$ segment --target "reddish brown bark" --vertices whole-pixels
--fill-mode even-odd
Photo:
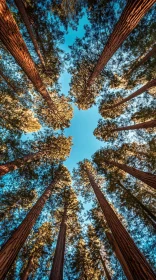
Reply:
[[[110,36],[98,61],[91,75],[88,80],[87,87],[91,86],[91,85],[95,79],[100,73],[104,67],[113,55],[121,45],[128,36],[138,24],[142,18],[148,11],[155,2],[155,0],[128,0],[125,8],[111,35]]]
[[[102,257],[100,253],[100,259],[105,273],[107,280],[112,280],[112,279],[106,266],[105,262]]]
[[[31,81],[36,89],[40,93],[47,103],[50,109],[52,110],[54,109],[54,105],[47,90],[42,81],[35,65],[35,64],[32,59],[25,43],[20,33],[17,25],[15,21],[6,4],[6,0],[1,0],[0,3],[0,38],[5,46],[12,55]]]
[[[154,79],[152,80],[142,87],[127,97],[125,98],[121,101],[111,106],[106,107],[106,110],[115,108],[124,103],[136,97],[149,89],[149,88],[154,87],[156,86],[156,79]]]
[[[135,244],[133,240],[128,233],[109,204],[105,198],[103,194],[96,183],[93,176],[92,175],[86,167],[84,167],[89,179],[91,185],[103,212],[105,218],[109,227],[118,246],[125,261],[133,280],[153,280],[155,279],[155,275],[152,269],[144,257]]]
[[[67,207],[65,206],[63,215],[60,227],[60,229],[57,242],[56,248],[54,256],[52,268],[49,280],[63,280],[63,273],[64,257],[65,249],[66,231],[66,227],[67,211]]]
[[[145,122],[129,126],[123,127],[118,127],[110,131],[121,131],[130,130],[141,129],[152,128],[156,127],[156,120],[151,120],[146,122]]]
[[[33,33],[33,31],[30,23],[29,18],[26,11],[24,4],[22,0],[15,0],[15,3],[23,20],[23,22],[24,22],[30,37],[33,43],[36,53],[37,53],[40,60],[44,69],[45,69],[45,64],[44,59],[41,53],[39,48],[38,43]]]
[[[15,260],[17,256],[18,253],[25,242],[31,230],[34,225],[44,206],[49,197],[51,196],[53,187],[56,183],[55,179],[48,188],[47,188],[27,215],[21,224],[14,232],[7,242],[3,245],[1,250],[0,253],[0,278],[1,280],[5,279],[5,277],[11,266]]]
[[[27,280],[29,276],[31,268],[32,268],[33,262],[33,256],[30,256],[29,260],[28,261],[27,265],[23,272],[21,276],[21,280]]]
[[[107,163],[117,167],[120,169],[121,169],[127,173],[140,180],[146,184],[150,186],[155,189],[156,189],[156,175],[154,175],[150,173],[138,170],[138,169],[131,167],[125,164],[121,164],[117,162],[105,160],[103,160]]]
[[[38,159],[42,154],[43,156],[43,152],[37,152],[37,153],[26,155],[25,157],[17,159],[11,162],[9,162],[5,164],[0,165],[0,176],[2,176],[21,167],[28,162],[30,162],[30,161]]]

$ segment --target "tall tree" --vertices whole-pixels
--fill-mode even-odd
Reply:
[[[110,59],[112,56],[117,50],[132,31],[137,25],[142,18],[148,11],[155,2],[154,0],[146,1],[148,0],[138,0],[140,1],[134,0],[129,0],[121,16],[112,33],[109,38],[99,59],[93,71],[88,80],[87,84],[86,89],[90,87],[93,82],[98,76],[99,74]]]
[[[112,160],[112,151],[103,150],[101,149],[94,154],[93,158],[94,162],[98,165],[102,165],[105,164],[108,166],[112,167],[114,166],[120,169],[138,179],[155,189],[156,187],[156,175],[154,175],[150,173],[142,171],[139,170],[133,167],[131,167],[123,163],[119,163],[118,161],[114,160]]]
[[[1,266],[0,275],[1,279],[4,279],[11,266],[15,260],[18,253],[21,248],[25,242],[31,230],[34,225],[44,206],[48,199],[51,195],[56,185],[57,184],[63,179],[62,176],[66,176],[66,168],[62,166],[59,166],[55,173],[55,177],[53,181],[47,188],[41,196],[27,215],[19,227],[14,231],[12,235],[7,242],[3,245],[1,250],[0,253],[0,262]]]
[[[145,258],[139,250],[130,236],[120,221],[101,191],[99,187],[96,183],[94,178],[90,171],[90,163],[87,162],[89,161],[87,161],[79,163],[79,176],[86,179],[88,178],[89,182],[93,189],[101,208],[108,225],[111,230],[112,234],[118,245],[128,267],[132,277],[134,277],[131,279],[146,279],[148,278],[153,280],[155,279],[155,275]],[[122,235],[122,240],[121,238]]]
[[[13,17],[6,4],[6,0],[2,0],[0,4],[0,38],[5,46],[12,55],[31,81],[37,90],[42,96],[45,100],[49,107],[52,111],[57,111],[46,88],[41,79],[34,62],[33,61],[31,57],[24,41],[20,33],[17,25]]]
[[[59,137],[53,137],[47,138],[47,139],[46,143],[41,143],[40,141],[40,147],[38,152],[30,154],[27,155],[22,158],[17,159],[11,162],[5,163],[7,164],[0,165],[0,176],[4,175],[7,173],[17,169],[25,165],[29,162],[38,160],[44,158],[48,158],[52,160],[65,160],[65,158],[69,155],[71,147],[71,137],[65,138],[67,137],[61,136],[57,136]]]

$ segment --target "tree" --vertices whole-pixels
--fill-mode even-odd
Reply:
[[[114,99],[114,98],[110,100],[112,102],[107,102],[106,104],[105,100],[102,99],[100,103],[99,110],[99,111],[103,118],[109,118],[118,116],[124,111],[125,107],[125,102],[126,102],[134,98],[151,88],[156,86],[156,79],[151,80],[153,81],[147,82],[147,84],[143,86],[139,89],[135,91],[135,92],[131,94],[127,97],[125,98],[119,97],[116,99]],[[118,110],[111,110],[115,108],[118,107]],[[124,103],[124,107],[123,105]],[[119,107],[120,106],[122,107]]]
[[[116,160],[112,160],[112,151],[111,151],[100,150],[96,152],[93,157],[94,162],[98,165],[103,165],[103,163],[107,165],[107,166],[114,167],[114,166],[120,169],[136,178],[140,180],[151,187],[155,189],[156,188],[156,184],[155,181],[156,175],[154,175],[150,173],[142,171],[139,170],[133,167],[131,167],[125,164],[120,163]]]
[[[51,280],[56,280],[63,279],[64,256],[65,254],[65,247],[67,240],[67,234],[69,234],[69,229],[71,232],[70,226],[75,224],[75,220],[77,222],[76,212],[79,211],[79,204],[76,195],[72,189],[71,187],[66,187],[63,191],[63,198],[62,196],[63,201],[62,204],[64,204],[63,207],[63,211],[61,214],[61,219],[60,228],[58,236],[57,243],[54,256],[51,272],[50,277]],[[74,229],[74,228],[73,226],[73,231],[76,231]],[[74,232],[74,236],[76,233]]]
[[[17,159],[11,162],[9,162],[5,164],[0,165],[0,174],[1,176],[6,174],[7,173],[17,169],[25,165],[29,162],[34,161],[45,158],[52,160],[65,160],[65,158],[69,155],[71,147],[71,137],[65,138],[67,137],[62,136],[54,137],[56,136],[52,137],[48,137],[46,142],[45,143],[41,143],[40,141],[40,147],[38,152],[30,154],[27,155],[22,158]]]
[[[101,71],[110,59],[112,56],[117,50],[132,31],[137,25],[141,19],[148,11],[154,3],[154,0],[148,1],[144,0],[143,4],[142,1],[143,0],[139,0],[139,2],[136,0],[135,1],[129,0],[121,16],[112,33],[109,38],[99,59],[93,71],[88,80],[87,84],[86,89],[90,87],[93,82],[98,76]]]
[[[12,55],[23,70],[31,81],[37,90],[42,96],[45,100],[49,107],[52,111],[57,111],[46,88],[41,79],[38,72],[36,67],[29,53],[25,43],[20,33],[17,25],[6,4],[5,0],[2,0],[0,6],[0,13],[1,17],[0,24],[0,37],[3,43],[8,50]]]
[[[155,119],[149,120],[149,121],[136,124],[128,126],[124,126],[118,127],[117,126],[115,122],[105,121],[100,119],[97,127],[94,131],[94,135],[96,136],[98,140],[103,140],[107,141],[112,138],[113,140],[118,137],[118,132],[120,131],[144,129],[153,129],[155,126],[156,128],[156,121]]]
[[[147,279],[147,277],[150,279],[154,279],[155,277],[154,273],[144,257],[137,247],[132,239],[120,221],[108,202],[107,201],[100,189],[96,183],[94,178],[89,170],[90,164],[86,161],[79,163],[79,176],[83,178],[85,172],[89,182],[93,189],[105,218],[114,238],[118,245],[127,265],[130,272],[131,276],[134,279]],[[139,268],[138,270],[138,266],[139,264]],[[121,238],[122,235],[122,240]]]
[[[27,215],[21,224],[13,233],[7,242],[3,245],[1,250],[0,253],[0,261],[1,267],[0,276],[3,280],[9,270],[17,255],[19,251],[25,242],[31,230],[34,225],[44,206],[48,199],[51,195],[55,187],[59,182],[61,179],[65,180],[62,176],[66,177],[66,168],[62,166],[58,166],[60,167],[55,171],[55,177],[51,184],[50,184],[41,196]]]

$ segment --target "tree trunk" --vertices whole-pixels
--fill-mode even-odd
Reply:
[[[8,80],[8,76],[7,78],[1,70],[0,71],[0,76],[4,79],[7,84],[14,92],[18,94],[18,91],[16,87],[14,87],[16,86],[12,84],[14,83],[11,83],[9,79]]]
[[[142,87],[130,95],[126,98],[125,98],[121,101],[111,106],[107,107],[106,106],[106,110],[115,108],[124,103],[136,97],[149,89],[149,88],[154,87],[156,86],[156,79],[154,79],[152,80]]]
[[[150,173],[138,170],[138,169],[128,166],[125,164],[121,164],[117,162],[105,160],[103,160],[107,163],[115,166],[129,174],[145,183],[146,184],[150,186],[155,189],[156,189],[156,175],[154,175]]]
[[[15,230],[10,238],[3,246],[0,252],[0,278],[1,280],[5,279],[5,277],[11,266],[15,260],[21,248],[25,242],[31,230],[34,225],[44,206],[49,197],[51,196],[53,188],[56,183],[55,179],[48,188],[47,188],[27,215],[19,227]]]
[[[0,176],[2,176],[21,167],[26,163],[31,161],[34,160],[38,159],[42,154],[43,156],[43,152],[36,152],[38,153],[30,154],[29,154],[25,156],[22,158],[17,159],[11,162],[9,162],[5,164],[0,165]]]
[[[90,87],[93,82],[113,55],[121,45],[128,36],[138,24],[142,18],[148,11],[155,2],[155,0],[128,0],[125,8],[122,14],[113,31],[109,38],[99,59],[98,60],[96,65],[91,75],[88,80],[87,87]]]
[[[15,59],[16,61],[31,81],[36,89],[40,93],[47,103],[50,109],[54,111],[54,105],[47,90],[42,81],[35,65],[35,64],[32,59],[25,43],[20,33],[17,25],[15,21],[6,4],[6,0],[1,0],[0,3],[0,38],[5,46]]]
[[[22,274],[20,280],[27,280],[29,276],[31,268],[32,268],[33,260],[33,256],[30,256],[29,260],[28,261],[27,265]]]
[[[37,53],[43,67],[45,70],[45,64],[44,59],[41,53],[39,48],[38,43],[33,33],[33,30],[32,30],[28,15],[27,14],[24,4],[22,0],[14,0],[17,7],[22,18],[23,22],[24,22],[30,37],[33,43],[36,53]]]
[[[130,273],[129,268],[121,252],[117,243],[113,237],[113,236],[110,231],[106,230],[105,232],[108,240],[112,247],[114,252],[122,267],[127,279],[129,280],[133,280],[134,279],[132,274]]]
[[[128,233],[120,221],[108,202],[107,201],[96,183],[95,184],[94,178],[86,167],[85,168],[86,174],[87,174],[91,185],[97,198],[109,227],[118,246],[122,254],[128,268],[133,280],[153,280],[155,279],[155,275],[152,269],[147,262],[145,258],[141,253]]]
[[[66,226],[67,212],[67,208],[65,205],[64,210],[64,211],[60,227],[60,229],[57,242],[55,253],[53,261],[52,269],[51,271],[50,278],[48,279],[53,280],[63,280],[63,273],[64,257],[65,249],[66,231]]]
[[[110,130],[112,131],[121,131],[130,130],[143,129],[152,128],[156,127],[156,120],[152,120],[145,122],[129,126],[123,127],[118,127],[115,129]]]
[[[142,59],[138,59],[136,63],[131,67],[125,75],[126,76],[132,75],[131,74],[132,72],[139,67],[144,63],[151,57],[154,56],[155,52],[156,54],[156,44],[154,44],[151,50],[146,54],[142,57],[140,58]]]
[[[141,208],[146,216],[152,223],[152,224],[156,230],[156,218],[154,214],[142,203],[139,199],[132,194],[130,190],[126,189],[126,187],[119,181],[116,183],[132,198],[134,202],[138,204]]]
[[[105,273],[107,280],[112,280],[112,279],[107,268],[105,264],[105,262],[102,257],[100,253],[100,259]]]

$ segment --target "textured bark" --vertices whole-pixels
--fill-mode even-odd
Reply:
[[[29,260],[28,261],[27,265],[23,272],[21,276],[21,279],[19,280],[27,280],[29,276],[31,268],[32,268],[33,260],[33,256],[30,256]]]
[[[49,280],[63,280],[63,274],[64,256],[65,249],[66,231],[66,227],[67,211],[67,207],[65,206],[63,215],[60,227],[60,229],[57,242],[56,248],[54,256],[52,268]]]
[[[14,0],[17,7],[22,18],[23,22],[24,22],[30,37],[33,43],[36,53],[37,53],[40,60],[42,64],[43,68],[45,68],[45,64],[44,59],[41,53],[39,48],[38,43],[33,33],[33,31],[30,23],[29,18],[26,11],[24,4],[22,0]]]
[[[156,120],[152,120],[145,122],[129,126],[123,127],[118,127],[114,129],[110,130],[113,131],[123,131],[128,130],[143,129],[152,128],[156,127]]]
[[[140,58],[142,59],[138,59],[136,63],[135,62],[134,66],[131,67],[125,75],[126,76],[132,75],[131,74],[132,72],[146,62],[148,59],[156,54],[156,44],[154,44],[150,51],[146,53],[143,57]]]
[[[1,0],[0,3],[0,38],[3,43],[8,50],[12,55],[28,77],[31,81],[36,89],[40,93],[47,103],[50,109],[54,111],[54,106],[53,102],[50,97],[50,96],[45,87],[38,72],[35,64],[32,59],[25,43],[20,33],[17,25],[15,21],[6,4],[6,0]]]
[[[92,175],[86,167],[84,167],[89,179],[91,185],[103,212],[105,218],[109,227],[118,246],[125,261],[133,280],[153,280],[155,279],[155,275],[152,269],[144,257],[135,244],[133,240],[128,233],[109,204],[105,198],[103,194],[96,183],[93,176]]]
[[[130,190],[126,189],[124,185],[119,181],[117,182],[120,187],[131,197],[134,202],[140,206],[143,211],[145,215],[152,223],[152,224],[156,230],[156,218],[154,214],[142,203],[139,199],[132,194]]]
[[[55,179],[48,188],[47,188],[27,215],[19,227],[14,231],[12,235],[7,242],[3,245],[1,250],[0,253],[0,278],[1,280],[5,279],[5,277],[11,266],[15,260],[17,256],[18,253],[25,242],[31,230],[34,225],[44,206],[49,197],[51,196],[53,187],[56,183]]]
[[[121,101],[111,106],[106,107],[106,110],[115,108],[124,103],[136,97],[146,91],[152,87],[155,87],[156,85],[156,79],[154,79],[152,80],[142,87],[127,97],[125,98]]]
[[[95,79],[100,73],[104,67],[113,55],[121,45],[128,36],[138,24],[142,18],[148,11],[155,2],[155,0],[128,0],[125,8],[111,35],[110,36],[98,61],[91,75],[88,80],[87,87],[91,86],[91,85]]]
[[[30,162],[30,161],[38,159],[39,157],[43,155],[43,152],[38,152],[36,153],[27,155],[22,158],[17,159],[11,162],[9,162],[5,164],[0,165],[0,176],[2,176],[21,167],[28,162]]]
[[[112,279],[106,266],[105,262],[102,257],[100,253],[100,259],[105,273],[107,280],[112,280]]]
[[[146,184],[150,186],[155,189],[156,189],[156,175],[154,175],[150,173],[141,171],[135,168],[129,166],[125,164],[121,164],[117,162],[105,160],[103,160],[107,163],[115,166],[136,178],[140,180]]]
[[[4,79],[7,84],[14,92],[18,94],[18,91],[14,84],[11,82],[10,81],[7,76],[5,76],[3,72],[0,70],[0,76]]]

